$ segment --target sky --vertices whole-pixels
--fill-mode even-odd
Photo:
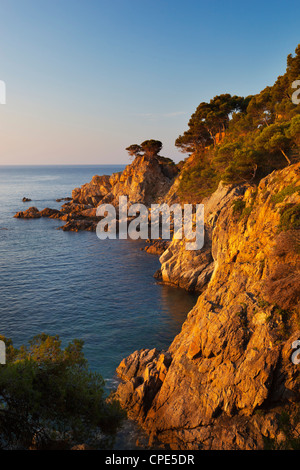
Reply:
[[[190,117],[200,103],[222,93],[228,93],[246,96],[260,91],[285,72],[287,54],[293,53],[300,40],[300,2],[288,0],[233,1],[215,0],[0,0],[0,79],[6,83],[6,104],[0,104],[0,165],[69,164],[125,164],[130,161],[125,147],[149,139],[162,140],[163,148],[161,154],[178,162],[185,157],[174,145],[177,137],[185,131]]]

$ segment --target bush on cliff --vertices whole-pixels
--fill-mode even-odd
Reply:
[[[58,336],[49,336],[44,333],[35,337],[30,341],[28,346],[23,346],[19,349],[15,349],[11,341],[1,336],[6,345],[6,365],[0,365],[0,442],[1,448],[28,448],[33,445],[37,448],[49,448],[50,445],[55,448],[63,443],[67,448],[73,444],[85,442],[98,434],[102,443],[114,434],[122,418],[122,414],[118,406],[114,403],[107,403],[104,396],[104,382],[100,374],[90,372],[83,354],[83,341],[73,340],[65,349],[61,349],[61,342]]]

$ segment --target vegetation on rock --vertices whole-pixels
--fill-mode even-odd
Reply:
[[[135,157],[143,155],[150,157],[157,157],[160,152],[163,146],[161,142],[157,140],[151,139],[143,142],[139,145],[137,144],[133,144],[126,148],[126,149],[131,157]]]
[[[287,59],[287,68],[285,74],[279,77],[273,86],[268,86],[258,94],[246,98],[224,94],[215,97],[208,103],[200,103],[195,112],[191,117],[188,124],[188,130],[178,137],[175,143],[178,148],[191,155],[182,166],[181,178],[178,193],[183,202],[190,201],[192,191],[194,202],[198,202],[214,191],[221,180],[228,183],[258,182],[262,178],[274,170],[299,161],[300,155],[300,107],[294,104],[291,99],[293,92],[292,84],[295,80],[300,79],[300,45],[297,46],[294,56],[289,55]]]

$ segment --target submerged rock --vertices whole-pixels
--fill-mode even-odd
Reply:
[[[56,199],[56,202],[66,201],[70,201],[73,199],[70,197],[63,197],[65,198],[60,198]]]

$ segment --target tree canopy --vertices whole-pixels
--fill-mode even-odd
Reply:
[[[300,80],[300,44],[295,51],[295,55],[290,54],[287,58],[286,72],[277,78],[273,86],[268,86],[256,95],[244,97],[227,94],[223,94],[216,96],[207,103],[202,101],[188,122],[188,129],[176,139],[175,144],[181,151],[191,154],[187,163],[183,166],[179,188],[179,193],[183,199],[198,197],[199,200],[213,191],[220,180],[229,183],[237,183],[247,181],[256,181],[274,170],[300,160],[300,106],[294,103],[292,97],[295,90],[295,81]],[[193,187],[194,194],[190,194]]]
[[[122,414],[117,404],[107,402],[104,395],[104,381],[100,374],[89,371],[86,359],[83,354],[83,342],[75,339],[63,350],[59,337],[42,334],[33,338],[28,345],[15,349],[11,341],[1,336],[6,345],[7,365],[0,365],[0,448],[29,448],[33,445],[37,448],[47,448],[50,444],[62,442],[68,447],[77,443],[85,443],[87,439],[96,440],[97,435],[101,435],[101,445],[115,432],[122,418]]]
[[[213,98],[209,103],[203,102],[198,106],[194,114],[192,115],[188,124],[189,128],[183,135],[178,137],[174,144],[182,150],[190,152],[202,150],[207,146],[216,143],[216,135],[226,131],[232,113],[245,110],[249,99],[228,94],[223,94]]]
[[[126,149],[128,152],[130,156],[130,157],[134,157],[138,156],[142,154],[142,149],[140,145],[136,144],[133,144],[126,148]]]
[[[157,156],[159,156],[158,155],[162,149],[163,145],[161,141],[150,139],[151,140],[146,140],[139,145],[137,144],[133,144],[126,148],[126,149],[131,157],[135,157],[143,155],[151,158]]]

